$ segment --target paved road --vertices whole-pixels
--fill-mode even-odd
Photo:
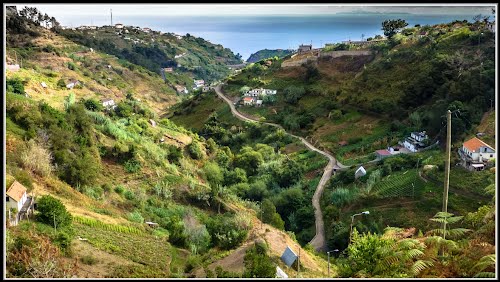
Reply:
[[[310,243],[317,251],[326,251],[326,247],[324,225],[320,203],[320,199],[323,193],[325,185],[332,175],[333,169],[342,169],[347,167],[338,162],[331,154],[318,149],[302,137],[287,133],[291,136],[300,139],[307,148],[311,150],[319,153],[328,158],[329,162],[325,168],[321,179],[312,198],[312,203],[315,210],[315,216],[316,234]],[[225,101],[229,106],[233,115],[241,120],[256,123],[261,123],[283,129],[283,127],[277,124],[266,122],[260,122],[245,116],[237,111],[232,101],[223,94],[221,88],[220,84],[215,87],[216,94]]]

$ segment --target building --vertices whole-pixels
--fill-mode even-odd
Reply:
[[[176,85],[174,86],[176,90],[178,93],[182,93],[187,94],[188,92],[187,88],[184,86],[178,85]]]
[[[152,119],[149,120],[152,126],[152,127],[156,127],[156,122]]]
[[[205,82],[204,80],[194,80],[195,87],[198,88],[204,86]]]
[[[379,160],[383,159],[392,155],[387,149],[381,149],[383,150],[378,150],[375,152],[376,154],[377,159]]]
[[[102,105],[107,108],[114,108],[116,107],[115,103],[113,99],[108,98],[103,100],[102,101]]]
[[[300,54],[312,51],[312,44],[310,45],[301,45],[303,44],[299,45],[298,52]]]
[[[425,131],[421,131],[423,132],[412,132],[410,136],[410,137],[405,138],[404,143],[403,141],[403,146],[412,152],[417,152],[423,148],[425,147],[425,143],[424,143],[428,138]]]
[[[164,68],[165,73],[166,72],[171,73],[173,72],[173,68],[171,67],[167,68]]]
[[[47,88],[47,84],[45,82],[41,82],[41,84],[40,84],[43,88]]]
[[[19,71],[20,67],[19,64],[13,64],[15,65],[7,64],[6,67],[6,69],[10,71],[15,72]]]
[[[256,106],[262,106],[263,102],[263,100],[256,100]]]
[[[462,161],[461,164],[466,168],[472,171],[476,171],[483,170],[485,166],[491,160],[496,158],[496,151],[491,146],[487,144],[483,141],[476,137],[475,137],[463,143],[463,145],[458,151],[460,157]]]
[[[486,26],[488,30],[494,33],[495,33],[495,21],[493,22],[488,22]]]
[[[28,196],[26,187],[25,187],[20,183],[16,179],[6,192],[6,206],[8,210],[10,222],[11,225],[17,225],[18,221],[22,219],[26,215],[32,212],[32,198]]]
[[[253,105],[253,103],[254,99],[251,97],[247,97],[243,98],[243,101],[244,105]]]
[[[210,87],[206,86],[203,86],[202,91],[202,92],[206,92],[210,91]]]
[[[66,85],[67,90],[68,89],[72,89],[76,86],[80,84],[80,82],[78,81],[71,81],[70,83]]]
[[[355,172],[355,179],[356,179],[365,175],[366,175],[366,171],[363,166],[360,166]]]
[[[151,29],[147,27],[146,27],[142,29],[142,31],[147,33],[151,32]]]
[[[275,278],[288,278],[288,275],[278,266],[276,266],[276,273]]]
[[[115,28],[120,29],[121,29],[125,26],[124,25],[120,23],[116,23],[118,24],[115,24]]]

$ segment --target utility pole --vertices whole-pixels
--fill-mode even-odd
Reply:
[[[110,9],[110,13],[111,17],[110,19],[111,21],[110,22],[112,28],[113,25],[112,13],[112,9]]]
[[[298,256],[297,265],[297,278],[299,277],[300,267],[300,245],[299,248]]]
[[[446,149],[445,170],[444,188],[443,199],[443,204],[442,211],[447,213],[448,195],[449,185],[450,163],[451,140],[451,112],[452,111],[448,110],[447,115],[447,138]],[[446,228],[446,221],[443,221],[442,226],[444,235]]]

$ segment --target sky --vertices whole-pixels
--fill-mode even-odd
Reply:
[[[137,4],[88,4],[42,4],[31,3],[27,4],[17,4],[18,8],[27,5],[36,7],[43,12],[55,17],[62,21],[70,15],[76,12],[79,16],[86,15],[92,15],[96,16],[105,15],[109,15],[109,10],[113,8],[113,14],[124,16],[141,15],[141,16],[190,15],[194,16],[199,15],[211,16],[224,15],[243,15],[247,16],[256,15],[311,15],[330,14],[362,11],[367,12],[392,13],[433,14],[460,14],[472,12],[491,15],[491,9],[495,4],[443,4],[432,6],[428,4],[417,6],[419,4],[412,4],[412,6],[401,4],[381,4],[377,5],[347,4],[338,5],[332,4],[256,4],[252,5],[246,4]]]

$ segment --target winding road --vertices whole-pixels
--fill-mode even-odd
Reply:
[[[287,133],[289,135],[299,139],[308,149],[319,153],[328,158],[329,161],[319,182],[312,199],[312,203],[315,210],[315,216],[316,234],[310,242],[316,251],[326,251],[326,247],[324,225],[322,213],[320,205],[320,199],[323,193],[325,185],[331,177],[334,170],[348,168],[339,162],[330,154],[315,147],[302,137]],[[223,94],[221,88],[221,83],[215,87],[216,94],[228,104],[234,116],[241,120],[256,123],[260,123],[276,127],[284,130],[284,128],[277,124],[255,120],[245,116],[236,110],[235,106],[232,101]]]

